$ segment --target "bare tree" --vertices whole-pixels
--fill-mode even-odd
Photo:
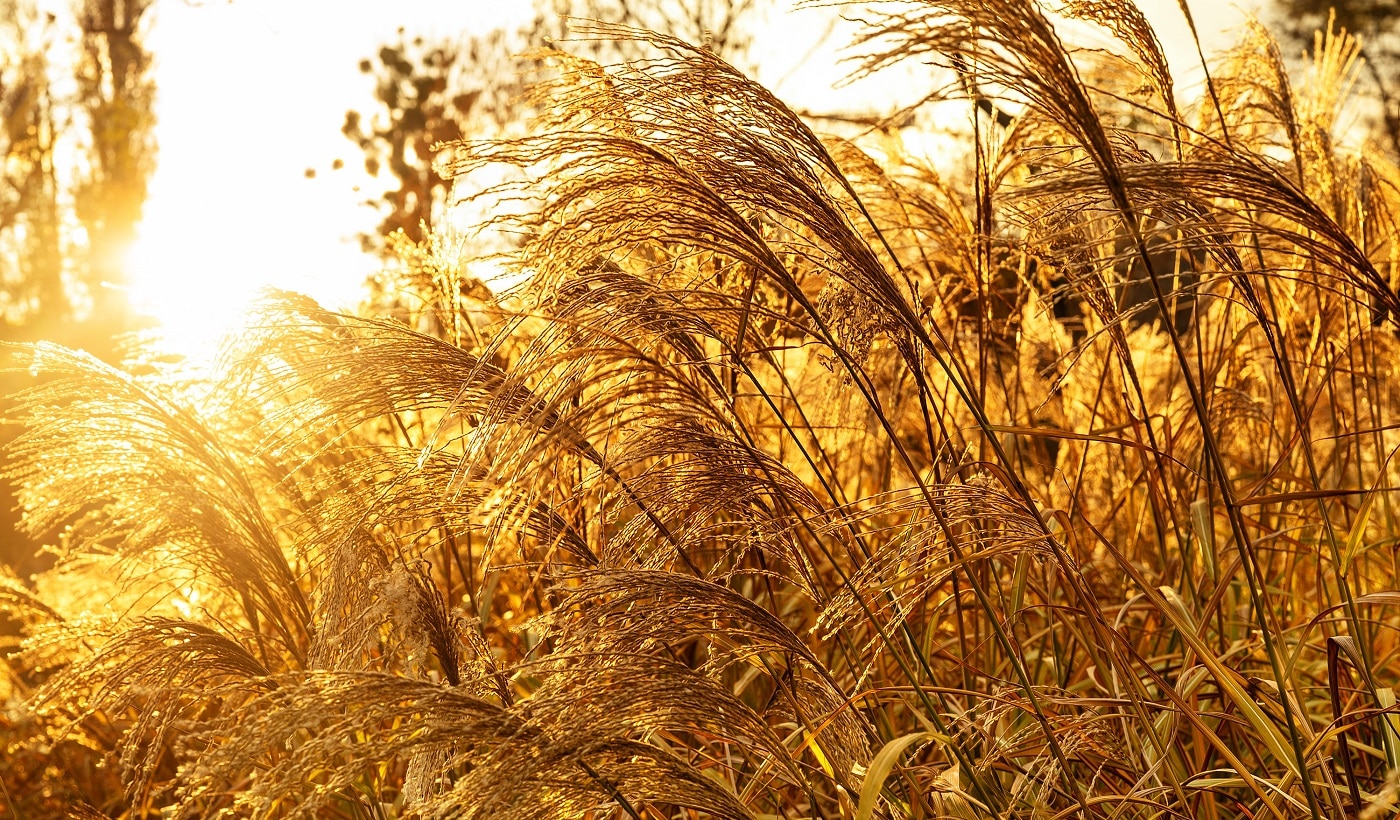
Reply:
[[[341,131],[363,152],[365,169],[374,177],[387,173],[391,187],[369,202],[384,214],[377,231],[360,237],[366,251],[388,251],[384,238],[400,230],[411,240],[422,241],[446,198],[447,184],[433,168],[433,144],[463,137],[497,134],[510,123],[526,117],[525,81],[515,62],[518,53],[577,36],[574,25],[585,20],[661,32],[698,45],[743,69],[752,40],[753,24],[772,0],[536,0],[536,15],[528,25],[516,31],[495,31],[458,40],[430,40],[401,31],[372,58],[360,61],[360,70],[375,77],[375,109],[348,111]],[[608,40],[571,43],[571,50],[607,63],[638,56],[638,44]]]

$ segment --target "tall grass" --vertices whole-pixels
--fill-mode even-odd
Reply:
[[[1214,65],[1199,102],[1182,103],[1156,36],[1131,2],[930,2],[867,12],[866,72],[903,60],[931,61],[929,88],[956,88],[974,122],[969,177],[944,177],[888,139],[822,139],[776,98],[703,49],[654,33],[599,26],[584,35],[639,40],[653,57],[608,68],[559,52],[540,54],[539,121],[525,139],[453,145],[446,170],[507,180],[479,195],[523,285],[496,296],[473,279],[472,241],[401,247],[393,318],[331,313],[294,294],[271,294],[212,377],[190,379],[153,362],[130,375],[50,344],[12,349],[16,364],[46,377],[20,399],[26,427],[13,448],[29,530],[55,544],[57,569],[3,593],[29,635],[9,666],[28,699],[11,754],[74,743],[117,755],[126,795],[85,794],[103,812],[179,816],[1216,818],[1390,816],[1398,806],[1396,516],[1393,455],[1399,443],[1397,167],[1339,132],[1357,45],[1342,32],[1320,34],[1305,83],[1294,85],[1270,36],[1256,27]],[[1062,38],[1088,20],[1113,49],[1069,48]],[[76,773],[51,770],[49,787],[83,793]]]

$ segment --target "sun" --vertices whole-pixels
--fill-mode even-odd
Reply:
[[[377,263],[359,250],[349,235],[339,244],[315,241],[318,226],[270,217],[266,205],[270,192],[228,186],[213,192],[198,185],[182,184],[182,177],[157,174],[137,238],[126,254],[125,269],[130,304],[139,314],[154,319],[167,348],[190,357],[210,357],[226,335],[237,332],[249,308],[268,287],[306,293],[328,308],[349,310],[359,301],[365,281]],[[294,196],[298,180],[288,180],[286,196]]]
[[[256,297],[260,284],[248,262],[222,252],[228,249],[201,247],[188,232],[155,220],[143,224],[137,241],[128,252],[126,266],[131,306],[140,314],[156,321],[158,332],[170,348],[192,357],[207,357],[213,353],[224,336],[239,326],[247,308]]]

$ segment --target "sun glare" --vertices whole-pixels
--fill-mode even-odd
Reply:
[[[156,320],[160,333],[174,349],[191,356],[203,356],[213,351],[221,337],[237,325],[257,290],[252,278],[232,260],[183,246],[178,238],[164,232],[144,228],[140,239],[128,256],[127,265],[132,306],[140,313]]]
[[[241,197],[209,198],[196,189],[168,190],[152,197],[137,240],[127,254],[126,268],[130,300],[136,311],[155,320],[170,349],[192,357],[210,357],[224,336],[237,330],[249,306],[266,287],[293,290],[307,294],[329,308],[352,308],[374,263],[347,240],[342,247],[310,246],[302,240],[302,226],[281,223],[259,224],[257,201]]]

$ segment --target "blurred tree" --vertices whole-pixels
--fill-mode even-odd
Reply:
[[[154,80],[150,72],[150,56],[141,43],[142,24],[153,0],[79,0],[72,18],[42,11],[26,0],[0,0],[0,157],[0,341],[52,339],[112,361],[119,353],[116,336],[137,326],[125,296],[123,262],[141,216],[155,156],[153,125]],[[8,479],[0,481],[0,561],[22,570],[33,568],[34,546],[14,532],[13,489]],[[0,375],[0,397],[28,383],[23,374]],[[75,90],[61,95],[54,89],[67,87]]]
[[[1379,107],[1379,126],[1381,141],[1393,156],[1400,156],[1400,0],[1276,0],[1276,17],[1281,33],[1299,47],[1312,51],[1315,32],[1327,28],[1330,15],[1335,15],[1333,25],[1359,37],[1364,60],[1363,73],[1371,92],[1377,95]]]
[[[0,270],[5,292],[0,297],[0,336],[7,338],[56,338],[104,357],[113,355],[112,336],[132,324],[124,296],[122,263],[139,222],[154,161],[153,118],[154,83],[139,35],[142,19],[153,0],[84,0],[72,21],[37,11],[30,2],[0,0],[0,111],[5,119],[0,141],[4,187],[0,191]],[[70,69],[75,82],[71,96],[54,95],[55,78]],[[58,63],[53,56],[71,54],[71,63]]]
[[[360,237],[365,251],[392,255],[386,237],[399,230],[413,241],[423,241],[446,197],[448,186],[432,167],[434,144],[472,134],[494,134],[523,117],[524,82],[515,68],[514,54],[569,37],[571,17],[657,30],[702,45],[742,68],[752,40],[753,23],[767,0],[535,0],[536,15],[530,24],[515,32],[497,31],[460,40],[409,39],[401,28],[396,41],[381,48],[375,59],[361,60],[360,70],[375,77],[376,111],[348,110],[341,132],[363,152],[365,169],[374,178],[387,173],[391,187],[367,203],[378,207],[384,216],[376,232]],[[632,56],[609,42],[573,50],[605,61]]]
[[[374,77],[379,113],[368,117],[356,110],[347,111],[342,131],[364,154],[364,169],[375,178],[387,171],[396,186],[368,203],[379,206],[385,215],[376,233],[360,237],[366,252],[384,251],[383,238],[400,230],[416,241],[424,239],[423,225],[431,226],[434,206],[443,202],[447,183],[432,169],[433,144],[460,137],[467,122],[486,120],[499,129],[511,116],[511,97],[517,89],[508,59],[507,33],[498,31],[457,44],[446,42],[429,43],[421,37],[408,39],[401,28],[396,41],[381,48],[376,61],[362,59],[359,70]]]
[[[77,105],[91,127],[86,169],[77,181],[75,192],[76,215],[87,232],[85,280],[90,301],[90,332],[107,337],[129,322],[124,288],[124,259],[135,238],[147,192],[147,184],[155,163],[154,121],[153,110],[155,86],[150,70],[150,56],[139,39],[142,20],[154,0],[84,0],[79,19],[81,38],[75,74],[78,82]]]
[[[34,9],[11,2],[0,5],[0,40],[5,51],[0,52],[0,113],[5,118],[0,149],[3,153],[3,183],[0,187],[0,319],[7,339],[23,325],[48,325],[69,313],[64,284],[63,228],[60,213],[60,188],[54,161],[54,151],[59,129],[51,91],[49,54],[55,37],[54,15],[39,16]]]

